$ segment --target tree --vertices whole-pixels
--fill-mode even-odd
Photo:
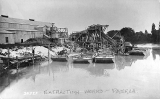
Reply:
[[[146,29],[145,32],[146,36],[148,33],[148,31]]]
[[[155,24],[153,22],[152,27],[152,31],[151,29],[152,36],[152,40],[155,44],[157,42],[157,38],[158,34],[157,36],[158,32],[155,28]]]
[[[159,31],[160,29],[160,21],[159,23]]]
[[[159,23],[159,28],[157,32],[157,42],[160,42],[160,21]]]
[[[148,33],[146,33],[148,31],[145,31],[145,34],[141,31],[140,32],[136,32],[135,39],[137,42],[142,43],[150,42],[150,40],[148,38],[149,34],[148,36]]]
[[[154,32],[152,31],[157,30],[155,28],[155,24],[153,22],[152,27],[151,33],[152,32]]]
[[[124,35],[125,41],[134,42],[135,42],[135,32],[132,28],[128,27],[125,27],[121,29],[120,32],[123,37]]]

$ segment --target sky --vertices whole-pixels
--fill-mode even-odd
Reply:
[[[139,31],[143,31],[143,33],[146,29],[149,33],[151,30],[152,23],[155,23],[157,29],[158,29],[158,25],[160,21],[160,0],[0,0],[0,14],[7,15],[10,17],[24,19],[34,19],[37,21],[41,21],[46,22],[55,23],[55,26],[64,28],[62,27],[68,28],[69,32],[70,33],[74,31],[80,31],[85,29],[89,26],[93,24],[96,24],[109,25],[108,30],[108,31],[113,30],[119,30],[123,28],[124,27],[129,27],[133,28],[136,32]]]

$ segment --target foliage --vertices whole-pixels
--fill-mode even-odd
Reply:
[[[121,29],[120,32],[122,36],[124,36],[125,41],[130,42],[132,42],[133,43],[135,39],[135,32],[132,28],[128,27],[125,27]]]
[[[152,35],[152,39],[153,43],[160,43],[160,22],[159,25],[159,29],[157,31],[155,28],[155,24],[153,22],[152,26],[152,30],[151,31]]]
[[[123,28],[118,32],[120,32],[121,36],[123,36],[126,42],[137,43],[150,43],[152,40],[152,34],[148,33],[148,32],[146,29],[144,34],[142,31],[138,32],[135,32],[132,28],[128,27],[125,27]],[[118,31],[119,30],[112,30],[107,33],[110,37],[113,37]],[[153,30],[155,28],[153,25]]]

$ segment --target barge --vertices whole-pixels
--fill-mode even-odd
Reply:
[[[128,52],[130,56],[131,55],[144,56],[146,55],[146,53],[147,50],[146,49],[142,49],[135,47],[137,48],[134,48],[130,51]]]
[[[115,56],[113,52],[108,48],[100,52],[96,53],[96,54],[93,59],[93,62],[96,63],[114,63]]]
[[[84,63],[84,64],[88,63],[88,64],[92,62],[92,55],[89,55],[82,53],[80,55],[76,55],[72,57],[73,61],[73,63]]]
[[[67,62],[68,58],[67,56],[54,56],[56,57],[51,57],[52,61],[63,62]]]

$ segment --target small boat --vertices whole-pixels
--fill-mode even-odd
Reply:
[[[114,63],[114,57],[115,59],[114,55],[110,55],[102,54],[98,54],[95,58],[94,56],[93,62],[98,63]]]
[[[84,64],[92,62],[92,56],[90,55],[85,54],[81,53],[80,55],[73,56],[73,63],[84,63]]]
[[[65,62],[67,62],[68,57],[66,56],[53,56],[51,57],[52,61]]]
[[[51,56],[52,61],[63,62],[67,62],[68,59],[67,50],[63,49],[65,50],[63,50],[59,52],[58,51],[56,56]]]
[[[114,63],[115,56],[111,50],[107,49],[106,51],[98,52],[93,59],[93,62],[98,63]]]
[[[141,56],[145,56],[146,50],[147,49],[134,48],[130,51],[129,50],[129,55],[136,55]]]

